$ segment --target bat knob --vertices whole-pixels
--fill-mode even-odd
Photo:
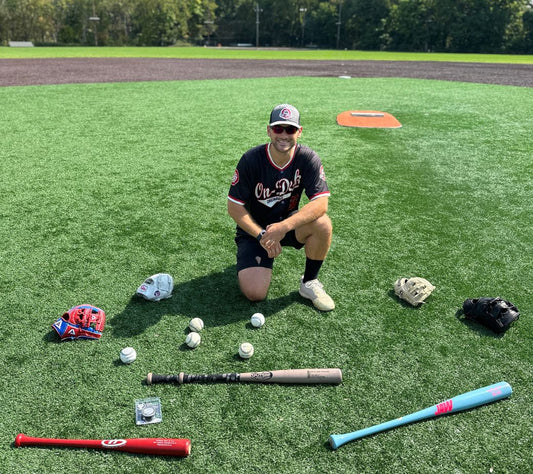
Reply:
[[[148,374],[145,380],[145,384],[147,385],[151,385],[152,383],[152,373],[148,373]]]
[[[339,446],[338,442],[339,440],[339,435],[330,435],[329,438],[329,443],[332,449],[336,450]]]

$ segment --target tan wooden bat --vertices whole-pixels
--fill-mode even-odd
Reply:
[[[340,384],[342,381],[342,371],[338,368],[310,368],[306,369],[295,369],[242,373],[202,374],[187,374],[183,372],[176,375],[160,375],[152,373],[148,374],[145,381],[147,385],[166,383],[172,383],[180,385],[190,383],[267,383],[290,384]]]

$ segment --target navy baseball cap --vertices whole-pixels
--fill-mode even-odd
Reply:
[[[293,106],[289,104],[280,104],[275,107],[272,111],[270,115],[270,119],[269,126],[280,125],[292,125],[301,128],[300,123],[300,115],[297,109]]]

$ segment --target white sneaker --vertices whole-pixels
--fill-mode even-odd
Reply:
[[[312,301],[313,305],[318,309],[322,311],[330,311],[335,308],[335,304],[331,297],[324,291],[322,283],[317,279],[311,280],[304,283],[302,277],[300,281],[300,288],[299,292],[301,296]]]

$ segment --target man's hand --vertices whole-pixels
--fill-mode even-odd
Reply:
[[[280,242],[285,236],[289,229],[287,227],[282,221],[278,223],[270,224],[265,228],[266,232],[263,236],[263,240],[264,239],[276,242]]]
[[[282,251],[282,247],[280,243],[272,240],[265,239],[264,235],[260,242],[261,246],[266,250],[269,258],[275,258],[279,256],[280,255]]]
[[[267,252],[270,258],[274,258],[280,255],[282,251],[282,247],[280,242],[285,236],[287,232],[286,227],[283,223],[275,223],[267,226],[266,231],[261,240],[260,243]]]

